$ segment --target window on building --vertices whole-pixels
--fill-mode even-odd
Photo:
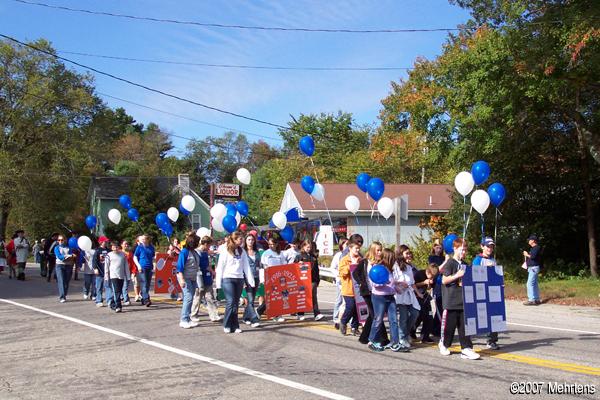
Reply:
[[[192,227],[194,231],[199,230],[197,229],[201,228],[201,215],[199,214],[193,214],[191,215],[192,221]]]

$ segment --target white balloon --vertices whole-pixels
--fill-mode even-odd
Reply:
[[[471,196],[471,204],[475,210],[481,214],[485,213],[489,206],[490,202],[490,198],[488,193],[484,190],[475,190]]]
[[[238,227],[241,221],[241,214],[238,212],[236,212],[236,215],[235,217]]]
[[[470,172],[463,171],[458,174],[455,178],[455,186],[457,190],[463,197],[466,196],[473,190],[475,183],[472,176]]]
[[[108,219],[115,224],[119,225],[121,218],[121,213],[119,210],[112,208],[114,209],[109,210],[108,215]]]
[[[176,222],[179,216],[179,211],[178,209],[174,207],[170,207],[167,211],[167,215],[168,217],[172,222]]]
[[[286,215],[282,212],[277,212],[273,214],[272,219],[273,222],[276,227],[280,229],[284,229],[287,223],[287,219]]]
[[[349,195],[345,200],[345,206],[352,214],[356,214],[360,207],[360,201],[358,197],[353,195]]]
[[[83,250],[86,251],[91,251],[92,249],[92,242],[90,238],[86,236],[80,236],[77,241],[78,247]]]
[[[217,203],[211,208],[210,212],[211,216],[215,219],[222,220],[227,213],[227,209],[225,205],[221,203]]]
[[[251,179],[251,175],[249,171],[245,168],[241,168],[237,170],[236,175],[237,179],[243,184],[247,185],[250,183]]]
[[[382,197],[377,203],[377,207],[379,212],[386,220],[393,214],[394,210],[394,204],[393,200],[388,197]]]
[[[218,219],[213,219],[211,223],[212,226],[215,231],[220,232],[224,232],[225,230],[222,224],[222,220]]]
[[[202,227],[198,229],[196,233],[198,237],[202,238],[206,236],[210,236],[210,230],[204,227]]]
[[[188,211],[191,212],[194,210],[195,206],[195,199],[190,195],[186,195],[182,198],[181,203],[182,207]]]
[[[320,183],[316,183],[318,184],[315,184],[314,188],[311,194],[317,201],[323,201],[324,199],[325,191],[323,186]]]

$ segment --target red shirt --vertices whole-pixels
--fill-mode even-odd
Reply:
[[[128,252],[124,252],[126,253],[126,257],[128,264],[130,272],[132,275],[136,275],[137,273],[137,267],[134,261],[134,252],[130,252],[132,251]]]

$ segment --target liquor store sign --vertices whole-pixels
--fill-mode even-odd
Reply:
[[[219,183],[214,183],[214,195],[220,197],[240,197],[240,185],[235,184]]]

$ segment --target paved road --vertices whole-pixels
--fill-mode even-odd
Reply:
[[[543,387],[521,387],[548,392],[547,382],[588,385],[595,385],[595,394],[566,397],[600,398],[600,313],[598,309],[547,305],[528,308],[512,302],[508,304],[509,332],[500,335],[501,350],[497,352],[482,351],[482,359],[477,361],[462,360],[457,353],[445,358],[432,346],[419,347],[408,353],[372,353],[352,336],[342,337],[329,322],[291,321],[281,324],[267,322],[258,329],[247,328],[242,334],[224,334],[220,325],[204,320],[198,328],[185,330],[178,327],[179,306],[165,299],[148,308],[139,306],[126,307],[122,314],[115,314],[81,299],[81,281],[72,282],[70,300],[62,305],[58,302],[55,283],[45,283],[33,268],[28,268],[28,281],[8,280],[5,272],[0,278],[0,399],[80,399],[84,398],[153,399],[301,399],[324,398],[391,399],[395,398],[500,399],[512,397],[510,387],[512,382],[544,382]],[[330,316],[334,292],[332,285],[320,289],[321,308]],[[483,349],[484,339],[475,339],[476,348]]]

